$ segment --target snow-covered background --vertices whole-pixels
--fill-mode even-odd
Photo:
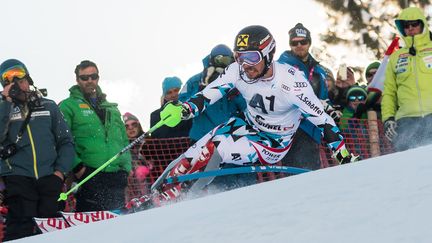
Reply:
[[[315,242],[348,243],[409,243],[432,243],[432,165],[430,157],[432,146],[427,146],[408,151],[384,156],[355,163],[321,170],[196,199],[99,222],[75,227],[47,234],[21,239],[16,242],[46,243],[51,242],[104,242],[124,243],[145,242],[211,242],[220,243],[237,242],[260,243],[281,242],[310,243]]]

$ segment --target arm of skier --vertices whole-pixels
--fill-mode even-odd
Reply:
[[[296,75],[296,83],[303,83],[300,85],[295,85],[298,87],[293,87],[293,91],[295,94],[293,100],[294,104],[300,109],[304,117],[309,120],[320,129],[322,135],[327,143],[328,147],[333,151],[333,157],[337,159],[342,164],[351,162],[357,158],[350,154],[346,148],[345,145],[342,134],[332,118],[324,111],[324,107],[320,101],[316,96],[307,81],[301,75]]]
[[[234,80],[235,80],[234,76],[236,71],[231,65],[226,68],[224,73],[223,73],[215,80],[208,85],[201,91],[190,97],[184,104],[189,108],[194,117],[198,115],[202,112],[210,105],[214,104],[216,102],[228,93],[232,89],[234,88]]]

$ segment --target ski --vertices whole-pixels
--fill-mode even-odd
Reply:
[[[153,184],[152,187],[153,189],[151,194],[147,194],[142,196],[138,198],[134,198],[125,205],[125,210],[130,213],[136,212],[160,206],[161,204],[161,199],[164,200],[161,196],[164,192],[159,191],[159,187],[163,184],[169,184],[185,182],[205,178],[213,178],[219,176],[239,174],[249,173],[272,172],[276,172],[292,174],[299,174],[309,172],[310,170],[301,168],[284,166],[247,166],[245,167],[241,167],[225,169],[218,169],[212,168],[211,170],[184,175],[179,176],[167,177],[168,175],[167,170],[165,170],[163,175],[158,179],[158,183]]]
[[[183,182],[202,178],[209,177],[238,174],[250,173],[269,172],[279,172],[293,174],[299,174],[311,171],[310,170],[301,168],[284,166],[249,166],[245,167],[241,167],[225,169],[213,170],[178,176],[175,176],[164,179],[164,183],[169,184]]]
[[[154,207],[152,203],[152,199],[154,195],[145,195],[140,198],[135,199],[133,202],[133,206],[129,204],[129,208],[123,208],[118,210],[104,211],[80,212],[59,212],[61,217],[43,218],[33,218],[34,221],[40,233],[44,233],[51,232],[83,224],[85,224],[113,218],[126,214],[135,212]],[[228,175],[249,173],[272,172],[277,172],[293,174],[299,174],[311,171],[310,170],[301,168],[282,166],[248,166],[246,167],[241,167],[225,169],[213,169],[206,171],[185,175],[166,178],[167,173],[160,177],[158,183],[154,183],[155,188],[164,183],[168,184],[179,183],[203,178],[207,178]],[[168,167],[172,167],[175,164],[173,163]]]
[[[160,187],[164,182],[165,179],[168,175],[171,169],[175,167],[175,166],[182,158],[182,156],[179,156],[178,158],[174,160],[165,168],[163,172],[156,180],[151,186],[151,191],[153,191]]]

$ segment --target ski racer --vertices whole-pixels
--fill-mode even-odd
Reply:
[[[355,161],[357,157],[347,151],[343,138],[333,119],[325,113],[321,102],[316,96],[303,74],[290,65],[273,62],[276,44],[272,34],[263,26],[254,25],[246,27],[238,33],[235,40],[234,51],[235,63],[229,65],[221,75],[204,89],[183,103],[176,103],[182,109],[169,110],[165,108],[165,113],[173,112],[172,116],[180,116],[184,119],[190,119],[197,116],[209,106],[219,100],[232,89],[237,88],[246,101],[247,107],[243,117],[232,117],[226,122],[216,127],[199,140],[183,154],[169,165],[161,176],[152,187],[153,191],[158,193],[151,195],[152,202],[160,205],[160,201],[170,201],[180,196],[182,191],[182,183],[164,184],[163,178],[188,174],[210,168],[216,169],[225,164],[232,164],[241,166],[248,165],[258,162],[264,165],[275,164],[283,158],[290,148],[293,136],[299,126],[302,115],[319,128],[328,146],[333,152],[333,157],[342,164]],[[210,180],[203,183],[194,183],[191,188],[200,189],[208,184]],[[151,198],[145,195],[144,202]]]

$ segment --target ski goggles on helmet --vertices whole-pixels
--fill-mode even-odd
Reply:
[[[232,63],[233,62],[233,58],[230,56],[218,55],[213,58],[213,62],[214,66],[219,67],[226,67]]]
[[[240,65],[246,64],[250,66],[252,66],[257,65],[261,60],[262,62],[262,56],[260,52],[258,51],[244,51],[240,52],[235,52],[235,58],[236,62]]]
[[[27,75],[26,71],[23,67],[17,66],[9,69],[2,73],[2,80],[4,81],[5,85],[7,85],[13,82],[15,78],[19,79],[23,79]]]

